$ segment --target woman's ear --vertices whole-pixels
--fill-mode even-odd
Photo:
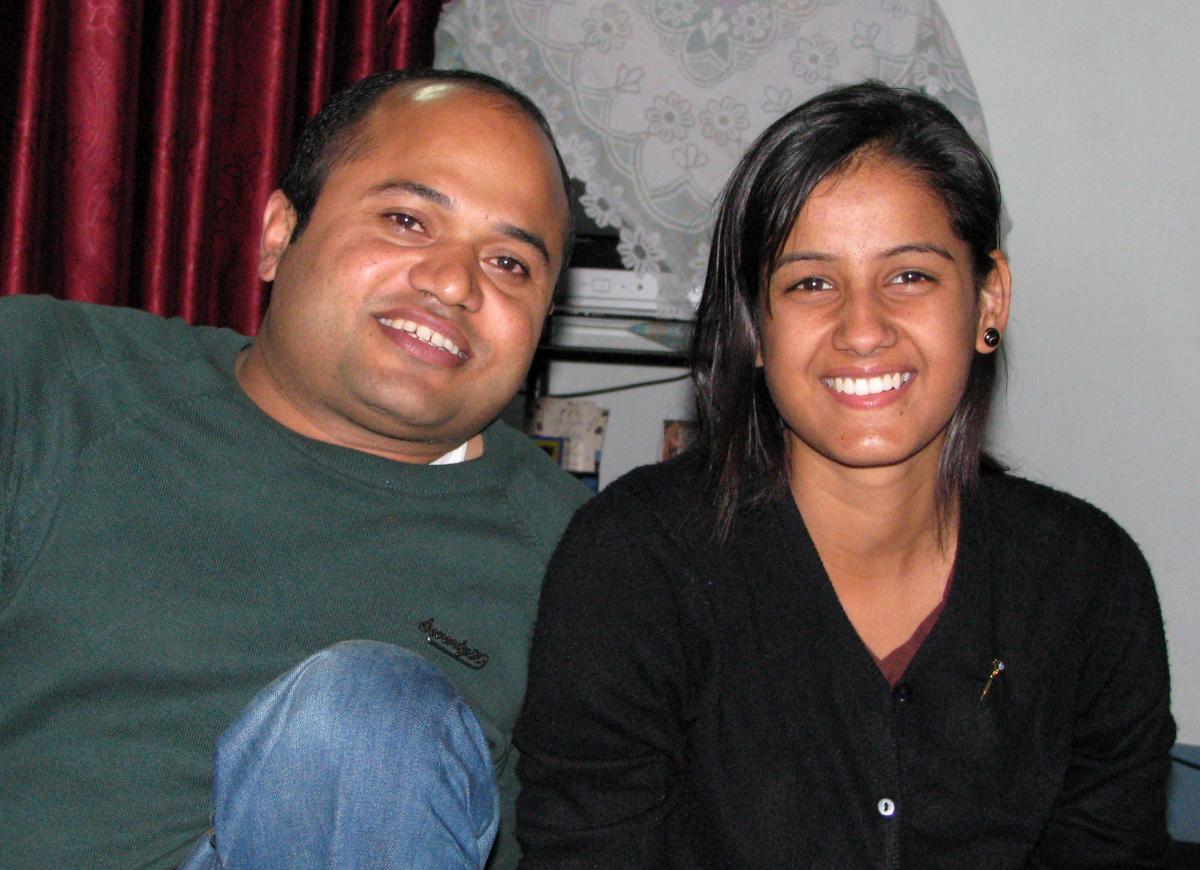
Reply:
[[[281,257],[291,240],[296,220],[295,211],[287,197],[282,191],[277,189],[270,196],[264,210],[260,243],[258,270],[261,280],[269,282],[274,280]]]
[[[1007,326],[1011,299],[1011,274],[1007,258],[1001,250],[995,250],[991,255],[993,265],[979,292],[978,301],[978,320],[976,334],[976,350],[981,353],[992,353],[998,343],[988,344],[985,340],[984,335],[988,329],[994,329],[1002,336]]]

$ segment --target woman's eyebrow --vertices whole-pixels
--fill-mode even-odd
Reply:
[[[931,253],[941,257],[951,262],[955,262],[953,256],[948,250],[941,246],[933,243],[911,243],[891,248],[881,254],[879,258],[884,258],[906,253]]]
[[[945,248],[933,243],[908,243],[890,248],[877,254],[875,259],[884,259],[906,253],[931,253],[954,263],[953,255]],[[820,251],[800,250],[788,252],[780,256],[776,264],[776,268],[795,262],[830,262],[838,259],[834,255]]]
[[[800,250],[788,252],[780,256],[776,263],[776,268],[795,262],[808,261],[826,262],[833,261],[835,258],[832,254],[815,251]]]

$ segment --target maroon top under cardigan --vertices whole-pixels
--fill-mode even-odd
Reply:
[[[912,660],[932,630],[943,610],[953,581],[953,567],[945,582],[943,595],[940,601],[918,625],[909,639],[894,650],[883,657],[873,656],[877,666],[891,687],[896,688]]]

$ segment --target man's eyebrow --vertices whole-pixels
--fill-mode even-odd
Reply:
[[[418,182],[406,180],[391,180],[375,185],[367,190],[366,197],[385,196],[403,194],[415,195],[448,210],[455,210],[458,206],[457,201],[443,192]],[[495,225],[495,229],[502,234],[533,247],[537,250],[547,265],[550,261],[550,252],[545,242],[539,235],[510,223],[500,222]]]
[[[506,223],[499,223],[494,226],[502,234],[536,248],[544,261],[548,265],[550,261],[550,256],[548,248],[543,239],[534,233],[517,226]]]
[[[411,194],[431,202],[444,208],[452,210],[457,208],[457,202],[445,193],[436,189],[417,182],[405,180],[389,180],[373,186],[366,192],[366,197],[384,196],[402,194]]]

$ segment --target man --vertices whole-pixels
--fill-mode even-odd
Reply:
[[[491,867],[512,866],[518,854],[511,833],[515,756],[509,737],[524,688],[527,648],[542,570],[565,521],[587,494],[521,436],[494,419],[516,392],[532,357],[570,238],[566,177],[543,118],[525,98],[486,76],[432,72],[373,76],[339,95],[309,124],[282,185],[266,205],[258,271],[275,287],[257,340],[128,311],[24,297],[0,302],[0,828],[4,867],[230,867],[477,866],[487,855],[496,824],[495,769],[502,822]]]

